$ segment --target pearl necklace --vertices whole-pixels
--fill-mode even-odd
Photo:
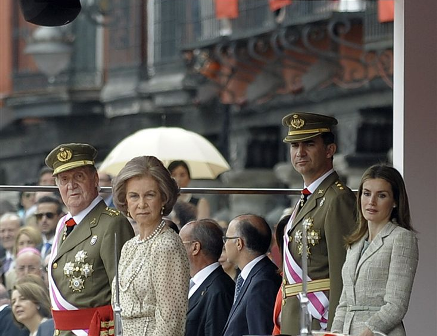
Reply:
[[[143,239],[140,239],[138,236],[137,244],[141,244],[145,242],[154,238],[162,229],[165,225],[165,221],[163,219],[161,222],[155,229],[151,234]]]
[[[142,260],[138,266],[128,279],[125,287],[123,287],[121,281],[119,283],[119,287],[122,292],[126,292],[130,286],[132,282],[136,277],[142,268],[147,258],[146,256],[143,256]],[[159,234],[162,229],[164,228],[165,224],[164,220],[161,221],[161,222],[155,230],[150,235],[145,238],[141,240],[140,241],[139,235],[136,244],[137,242],[137,247],[145,242],[150,240],[152,239]]]

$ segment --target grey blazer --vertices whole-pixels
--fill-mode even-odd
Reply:
[[[390,336],[406,336],[402,320],[407,311],[414,278],[418,262],[418,248],[417,239],[414,233],[389,222],[384,227],[373,240],[362,255],[361,254],[367,235],[348,249],[345,263],[342,270],[343,288],[339,303],[337,307],[331,331],[353,335],[359,335],[367,326],[370,330],[382,332]]]

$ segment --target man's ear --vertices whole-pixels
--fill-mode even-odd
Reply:
[[[240,252],[242,250],[244,246],[244,242],[242,238],[238,238],[236,241],[238,242],[236,242],[237,246],[237,248]]]
[[[193,243],[194,247],[192,253],[193,255],[197,255],[199,254],[201,249],[201,245],[200,242],[196,241]]]
[[[327,150],[327,158],[332,158],[336,152],[337,147],[336,144],[332,143],[326,146]]]

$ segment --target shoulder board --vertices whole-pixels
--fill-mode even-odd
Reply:
[[[107,214],[113,217],[114,216],[118,216],[120,215],[120,211],[117,210],[109,207],[107,207],[105,208],[106,214]]]
[[[345,189],[340,181],[337,181],[336,180],[335,185],[339,190],[343,190]]]

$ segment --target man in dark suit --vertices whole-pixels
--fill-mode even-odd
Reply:
[[[355,226],[355,218],[356,198],[352,191],[341,182],[333,167],[333,157],[337,149],[332,128],[338,123],[333,117],[310,113],[295,112],[283,118],[283,125],[288,127],[288,133],[283,142],[290,143],[290,156],[293,167],[302,177],[304,184],[301,201],[297,204],[284,230],[283,267],[284,280],[282,287],[283,297],[281,319],[281,333],[294,336],[300,334],[300,303],[297,295],[302,291],[302,270],[303,230],[307,231],[308,277],[307,296],[309,300],[308,309],[312,317],[312,330],[329,330],[332,322],[342,289],[341,271],[345,258],[346,252],[344,241],[345,236],[351,232]]]
[[[273,312],[276,295],[281,282],[277,267],[266,255],[270,246],[272,235],[270,227],[263,218],[255,215],[248,214],[238,216],[231,221],[224,239],[228,260],[238,266],[241,272],[237,279],[234,302],[223,332],[223,336],[260,335],[270,335],[273,329]]]
[[[37,202],[37,207],[35,213],[36,221],[42,235],[43,243],[41,247],[41,258],[44,259],[49,253],[50,255],[56,228],[58,222],[63,215],[63,211],[61,202],[56,198],[52,196],[42,196]]]
[[[223,248],[223,233],[218,223],[211,219],[203,219],[190,222],[183,226],[179,234],[187,251],[190,267],[191,280],[190,281],[189,302],[187,316],[185,336],[221,336],[223,328],[227,320],[233,301],[235,283],[224,271],[218,262]]]
[[[67,214],[61,218],[57,226],[49,264],[49,288],[51,295],[56,334],[74,336],[72,330],[88,330],[92,326],[99,326],[104,333],[109,331],[112,324],[111,289],[111,284],[115,274],[115,233],[118,241],[116,248],[119,253],[124,243],[135,235],[128,220],[117,211],[108,207],[99,195],[98,189],[99,179],[94,163],[97,153],[95,148],[87,144],[72,143],[58,146],[49,153],[46,159],[46,163],[53,171],[62,199],[68,210]]]

